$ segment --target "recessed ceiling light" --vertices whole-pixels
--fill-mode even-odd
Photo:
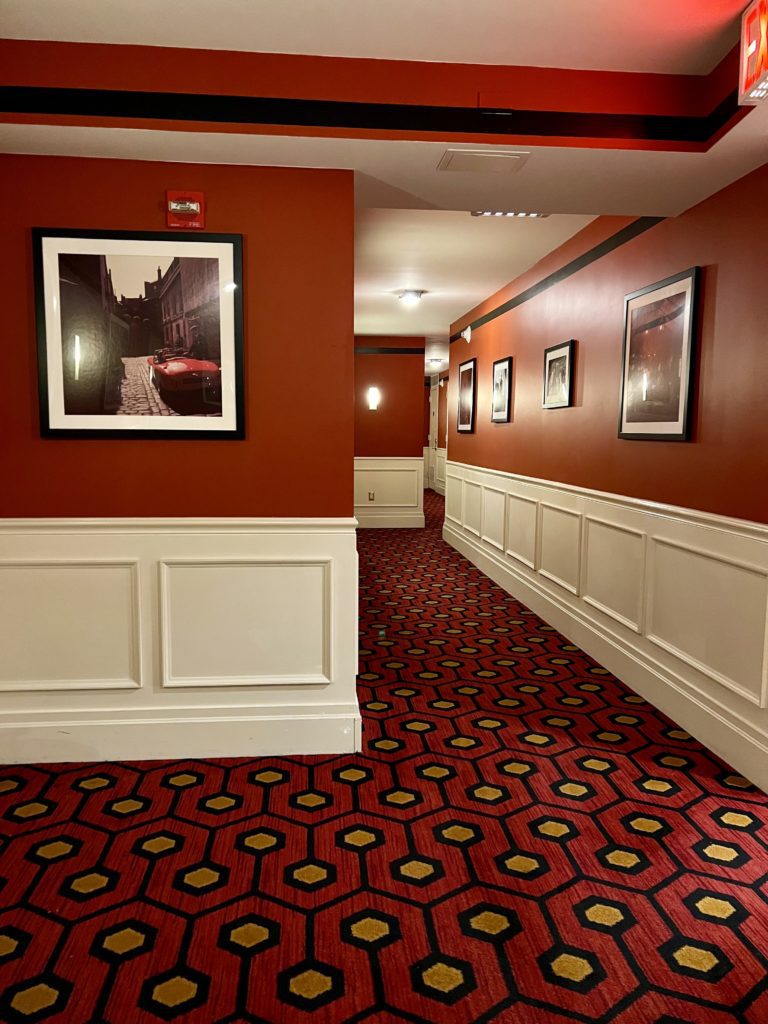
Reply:
[[[403,290],[397,293],[399,299],[403,304],[405,306],[412,307],[418,305],[425,292],[424,290]]]
[[[549,214],[538,212],[510,211],[479,210],[475,211],[470,211],[472,217],[506,217],[529,218],[547,218]]]

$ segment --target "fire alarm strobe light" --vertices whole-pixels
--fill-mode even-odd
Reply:
[[[205,225],[205,207],[204,194],[200,192],[169,190],[166,194],[166,212],[167,226],[172,228],[193,229],[202,229]]]

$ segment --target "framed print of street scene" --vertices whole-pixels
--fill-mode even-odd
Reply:
[[[690,409],[693,385],[693,364],[699,268],[694,267],[625,296],[623,353],[619,427],[619,437],[625,439],[685,441],[690,437]]]
[[[242,241],[239,235],[111,232],[33,228],[41,431],[43,437],[91,438],[240,439],[244,436],[242,326]]]
[[[493,362],[492,395],[492,409],[491,418],[492,422],[505,423],[510,421],[511,372],[512,364],[512,357],[507,357]]]
[[[476,359],[472,358],[460,364],[458,374],[459,384],[458,388],[459,396],[457,423],[457,430],[461,432],[474,433],[475,420],[476,372]]]
[[[542,407],[548,409],[567,407],[572,404],[573,386],[573,378],[572,374],[575,344],[575,340],[569,340],[560,344],[546,348],[544,355],[544,374]]]

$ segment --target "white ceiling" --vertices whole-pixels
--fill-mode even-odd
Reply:
[[[362,334],[424,335],[429,338],[427,357],[447,359],[447,325],[528,268],[591,221],[592,217],[560,215],[544,219],[473,218],[467,212],[363,209],[358,211],[356,236],[355,331]],[[405,308],[395,293],[405,289],[426,290],[417,308]]]
[[[738,20],[747,0],[532,0],[337,0],[188,0],[182,3],[157,0],[0,0],[0,24],[5,37],[154,45],[265,52],[301,53],[356,57],[692,74],[707,74],[738,39]]]
[[[0,124],[0,151],[166,161],[354,169],[358,212],[355,327],[359,333],[428,336],[428,356],[446,351],[449,324],[600,214],[675,216],[768,160],[768,103],[752,112],[707,153],[530,146],[530,157],[516,174],[437,171],[446,143],[115,128]],[[737,40],[739,16],[747,0],[512,0],[380,0],[218,0],[184,0],[184,4],[157,0],[33,0],[0,0],[0,24],[5,37],[139,44],[364,57],[696,74],[707,73]],[[471,218],[466,211],[483,208],[536,210],[552,215],[544,220],[520,221]],[[405,311],[393,294],[406,286],[428,290],[418,309]],[[450,144],[450,149],[516,152],[519,147]]]

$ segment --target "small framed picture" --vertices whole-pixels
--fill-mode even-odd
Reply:
[[[240,235],[94,231],[33,228],[41,435],[48,438],[240,439],[244,437],[243,373],[242,240]]]
[[[621,394],[618,436],[623,439],[687,441],[690,435],[690,409],[692,396],[696,314],[700,268],[694,267],[625,296]]]
[[[546,349],[544,355],[543,384],[543,408],[552,409],[572,406],[573,390],[573,366],[575,347],[575,341],[572,339]]]
[[[474,433],[475,421],[476,374],[476,358],[464,362],[459,365],[458,385],[459,399],[458,407],[457,428],[458,432]]]
[[[506,357],[493,363],[492,393],[492,411],[491,418],[492,422],[503,423],[509,422],[510,418],[511,377],[512,369],[512,357]]]

